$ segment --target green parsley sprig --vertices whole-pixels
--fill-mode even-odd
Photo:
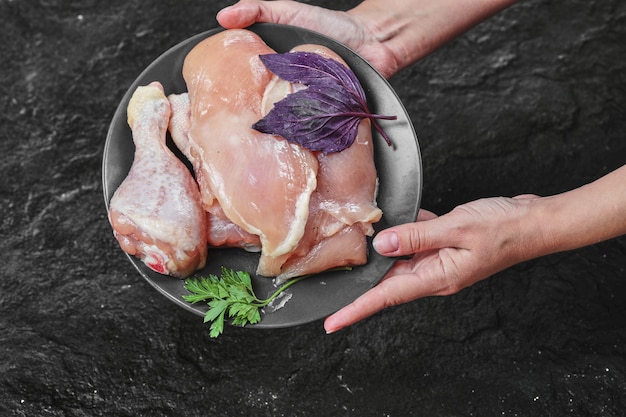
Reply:
[[[233,325],[243,326],[260,322],[261,318],[259,310],[266,306],[286,289],[297,282],[307,277],[305,276],[295,278],[287,282],[280,287],[267,299],[260,299],[255,295],[249,273],[242,271],[236,271],[222,266],[221,277],[211,274],[207,277],[191,278],[186,279],[184,287],[192,294],[182,296],[184,300],[191,303],[207,302],[209,308],[204,317],[204,323],[211,322],[210,331],[210,336],[215,338],[222,334],[226,317],[231,318]]]

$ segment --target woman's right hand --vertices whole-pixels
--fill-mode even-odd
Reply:
[[[512,198],[499,197],[480,199],[457,207],[449,213],[439,217],[425,210],[420,210],[417,222],[400,225],[380,231],[374,240],[374,247],[379,254],[392,257],[411,257],[407,259],[398,259],[380,283],[347,306],[326,318],[324,325],[327,332],[331,333],[357,322],[387,307],[409,302],[423,297],[453,294],[510,266],[544,253],[543,241],[533,233],[536,225],[532,220],[531,210],[534,203],[541,202],[541,198],[534,195],[525,195]]]

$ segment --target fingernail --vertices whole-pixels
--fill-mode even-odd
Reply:
[[[326,334],[331,334],[341,329],[341,324],[335,319],[334,315],[331,315],[324,320],[324,329],[326,332]]]
[[[336,326],[328,327],[324,326],[326,327],[324,329],[327,335],[333,334],[334,333],[342,329],[344,327],[340,325],[334,325]]]
[[[397,234],[394,232],[390,232],[386,233],[382,233],[376,236],[373,243],[374,248],[378,253],[383,254],[395,252],[399,249],[399,242]]]

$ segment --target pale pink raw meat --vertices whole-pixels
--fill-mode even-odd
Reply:
[[[203,195],[203,206],[207,213],[207,240],[209,245],[215,247],[236,247],[251,251],[257,252],[261,250],[261,244],[259,236],[249,233],[228,219],[221,207],[214,197],[207,179],[207,171],[202,168],[202,161],[189,138],[189,131],[191,123],[189,96],[186,92],[181,94],[172,94],[168,96],[172,111],[169,128],[172,139],[175,144],[192,165],[198,183]]]
[[[308,217],[310,196],[317,184],[318,161],[312,153],[305,149],[280,138],[253,130],[251,126],[261,118],[261,103],[264,91],[272,76],[259,59],[260,54],[275,53],[258,36],[248,30],[228,30],[212,36],[199,43],[186,57],[182,72],[189,92],[191,122],[188,136],[193,152],[197,153],[199,159],[196,174],[203,178],[206,184],[201,184],[205,209],[217,202],[228,219],[249,233],[259,236],[262,246],[261,257],[279,258],[294,249],[302,238]],[[275,275],[277,271],[257,271],[265,275]]]
[[[377,178],[373,160],[372,139],[369,120],[364,120],[359,127],[357,138],[350,147],[340,152],[325,155],[319,153],[320,166],[318,176],[318,187],[311,197],[310,212],[305,234],[299,245],[284,262],[277,277],[279,282],[301,275],[321,272],[335,267],[361,265],[367,263],[367,251],[366,236],[371,236],[374,232],[372,224],[381,219],[382,212],[376,205]]]
[[[108,215],[116,237],[121,247],[126,253],[136,256],[152,269],[160,273],[184,278],[205,265],[207,245],[206,230],[206,216],[201,206],[199,189],[186,166],[176,157],[166,145],[166,134],[170,113],[170,105],[163,92],[162,86],[157,82],[138,88],[131,98],[128,108],[128,122],[131,128],[135,145],[134,160],[127,176],[112,197]]]
[[[366,236],[371,236],[374,232],[372,224],[380,220],[383,212],[377,207],[376,199],[378,180],[373,154],[373,146],[370,121],[364,118],[360,124],[356,140],[350,147],[340,152],[327,154],[317,153],[319,164],[316,189],[311,197],[310,212],[305,234],[298,247],[292,252],[276,262],[281,263],[278,281],[301,275],[321,272],[333,267],[364,264],[367,260]],[[297,89],[307,88],[301,85],[292,84],[274,77],[268,86],[263,102],[263,113],[267,113],[275,102]],[[319,45],[301,45],[292,50],[313,52],[346,64],[339,56],[329,49]]]

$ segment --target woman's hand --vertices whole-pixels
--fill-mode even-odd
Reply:
[[[459,206],[447,214],[440,217],[421,209],[417,222],[394,227],[381,231],[374,240],[374,249],[383,255],[395,257],[413,255],[410,259],[398,260],[378,285],[347,306],[326,319],[324,325],[327,332],[331,333],[365,318],[387,307],[408,302],[422,297],[453,294],[512,265],[535,256],[544,250],[541,236],[528,233],[528,227],[524,226],[530,217],[532,203],[540,198],[531,194],[512,198],[503,197],[482,199]]]
[[[430,53],[475,25],[516,2],[518,0],[474,0],[470,2],[463,0],[366,0],[348,12],[336,11],[287,0],[268,1],[256,0],[240,0],[239,2],[220,11],[217,16],[218,23],[227,29],[244,28],[256,22],[265,22],[298,26],[324,34],[346,45],[358,53],[387,78]]]
[[[626,165],[590,183],[558,195],[543,197],[524,195],[512,198],[486,198],[458,206],[448,214],[438,217],[429,212],[421,211],[417,222],[393,227],[382,231],[374,238],[374,248],[381,254],[394,257],[412,255],[410,260],[398,260],[378,285],[347,306],[327,318],[324,325],[327,332],[333,332],[369,316],[389,306],[401,304],[426,296],[453,294],[514,264],[548,254],[579,248],[626,234]]]
[[[218,12],[217,19],[220,25],[227,29],[238,28],[244,28],[256,22],[265,22],[297,26],[321,33],[342,43],[354,50],[367,60],[387,78],[399,70],[399,64],[393,54],[376,36],[372,28],[366,20],[342,11],[336,11],[287,0],[270,1],[250,0],[243,0]]]

